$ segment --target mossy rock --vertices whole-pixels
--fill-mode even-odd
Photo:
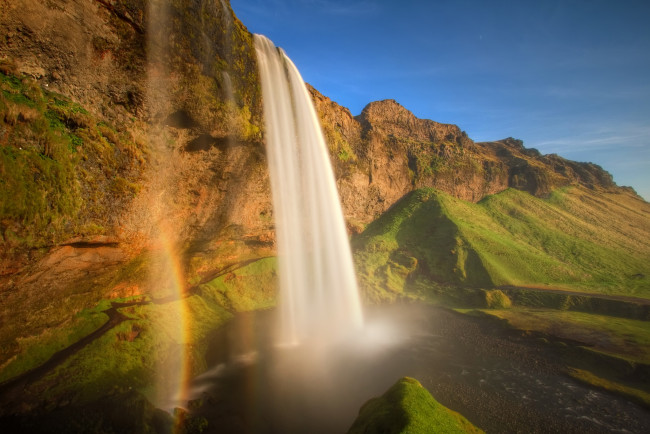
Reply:
[[[461,415],[445,407],[436,401],[432,396],[417,380],[407,377],[403,377],[385,393],[380,397],[372,399],[362,406],[359,415],[348,432],[348,434],[352,434],[443,433],[479,433],[483,432]]]
[[[508,296],[504,292],[500,290],[490,290],[488,291],[484,291],[485,297],[486,307],[490,308],[499,309],[504,309],[512,307],[512,302]]]

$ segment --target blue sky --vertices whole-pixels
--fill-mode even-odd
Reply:
[[[650,199],[650,0],[433,0],[429,1],[349,0],[231,0],[233,10],[251,32],[264,34],[284,49],[298,67],[304,79],[333,100],[358,114],[368,102],[393,98],[419,117],[457,125],[476,141],[495,140],[511,136],[544,153],[555,153],[573,160],[594,162],[609,171],[619,185],[632,185],[646,200]]]

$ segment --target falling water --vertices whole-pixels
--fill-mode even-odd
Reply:
[[[230,36],[232,25],[232,18],[230,12],[230,10],[226,4],[225,0],[220,0],[225,26],[226,31],[226,35]]]
[[[274,206],[279,263],[281,327],[282,343],[297,344],[307,340],[330,341],[340,339],[362,325],[362,313],[350,248],[337,189],[326,146],[316,113],[305,85],[296,67],[285,53],[264,36],[254,35],[263,94],[268,158]]]

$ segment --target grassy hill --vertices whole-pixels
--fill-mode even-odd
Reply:
[[[522,191],[511,189],[487,197],[476,204],[464,201],[432,189],[421,189],[410,193],[353,240],[360,281],[370,299],[392,297],[403,292],[412,283],[424,278],[437,284],[471,287],[526,286],[645,298],[650,298],[650,204],[631,194],[595,192],[582,187],[568,187],[554,192],[546,199],[540,199]]]
[[[348,432],[348,434],[362,433],[366,434],[431,433],[437,432],[452,433],[482,433],[483,431],[479,429],[461,415],[445,407],[436,401],[431,395],[417,380],[405,376],[395,384],[381,397],[370,399],[360,410],[359,415]]]

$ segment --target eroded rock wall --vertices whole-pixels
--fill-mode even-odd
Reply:
[[[356,118],[346,108],[339,106],[311,87],[312,96],[320,116],[334,163],[343,204],[351,229],[355,230],[373,220],[408,192],[421,187],[433,187],[464,200],[476,202],[488,195],[497,193],[511,187],[542,197],[547,195],[556,188],[572,184],[580,184],[592,189],[608,191],[617,188],[610,174],[595,164],[572,162],[556,155],[542,155],[537,150],[524,148],[522,141],[510,138],[493,142],[475,143],[459,127],[416,118],[412,113],[393,100],[387,100],[369,103]]]

